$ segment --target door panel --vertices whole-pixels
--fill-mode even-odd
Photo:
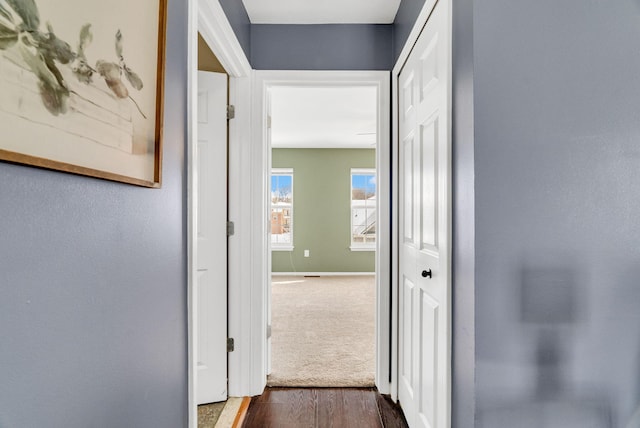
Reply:
[[[201,404],[227,400],[227,352],[226,348],[227,328],[227,239],[226,232],[227,210],[227,128],[226,117],[227,95],[227,75],[220,73],[198,72],[198,139],[195,163],[197,170],[197,214],[196,219],[197,241],[196,262],[198,270],[195,287],[197,303],[197,403]]]
[[[413,394],[413,372],[412,349],[413,341],[409,339],[412,337],[413,301],[413,293],[414,285],[412,281],[405,277],[403,283],[403,306],[408,309],[404,312],[402,320],[402,332],[404,337],[409,338],[405,341],[406,345],[404,354],[402,360],[401,374],[403,383],[405,384],[411,394]]]
[[[421,388],[419,412],[428,424],[425,426],[435,426],[436,404],[437,400],[436,381],[436,374],[438,370],[437,350],[438,338],[438,332],[437,323],[439,316],[438,312],[439,306],[436,301],[431,298],[425,292],[421,290],[422,297],[420,301],[421,305],[420,311],[421,317],[421,342],[422,346],[420,363]]]
[[[401,221],[402,238],[399,244],[399,264],[401,283],[399,300],[400,304],[399,360],[402,366],[400,370],[399,399],[410,427],[446,428],[450,426],[450,225],[450,104],[450,0],[439,0],[423,31],[399,76],[399,104],[402,108],[399,113],[400,168],[399,173],[399,217]],[[417,85],[415,76],[420,76]]]
[[[429,93],[438,86],[439,76],[438,60],[443,58],[439,58],[437,49],[438,45],[438,32],[429,41],[427,48],[424,51],[420,58],[422,73],[422,83],[420,100],[423,101],[428,98]]]
[[[413,188],[414,166],[412,159],[414,143],[413,135],[409,135],[403,142],[403,147],[404,159],[402,171],[403,171],[404,187],[403,198],[406,208],[404,212],[402,229],[403,231],[404,243],[408,245],[414,242],[414,233],[413,198],[414,192]]]
[[[436,251],[437,243],[437,187],[437,115],[429,119],[426,124],[421,126],[421,159],[422,163],[421,167],[422,183],[421,201],[422,221],[422,240],[421,244],[423,249],[430,248]]]

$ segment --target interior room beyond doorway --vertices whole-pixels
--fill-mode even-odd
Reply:
[[[326,87],[275,87],[270,90],[270,121],[271,161],[270,201],[271,266],[273,277],[271,292],[271,372],[267,384],[275,386],[375,386],[375,313],[376,295],[375,262],[377,213],[376,204],[377,88],[372,86],[344,87]]]

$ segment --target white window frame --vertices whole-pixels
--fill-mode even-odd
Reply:
[[[377,178],[376,168],[351,168],[350,176],[350,193],[349,197],[350,203],[350,228],[349,232],[350,240],[350,251],[376,251],[376,242],[370,242],[358,243],[353,241],[353,212],[354,208],[353,199],[353,175],[372,175]],[[378,195],[377,184],[376,186],[376,197],[375,208],[377,213],[378,203],[377,197]],[[367,205],[363,200],[363,207]],[[376,229],[377,227],[377,215],[376,213]],[[375,236],[377,241],[377,236]]]
[[[291,175],[291,204],[289,204],[290,208],[290,224],[289,228],[290,232],[290,243],[274,243],[272,237],[271,228],[269,229],[270,243],[272,251],[293,251],[294,247],[293,243],[294,241],[294,224],[293,220],[294,214],[294,199],[293,195],[294,189],[294,172],[293,168],[273,168],[272,167],[270,181],[274,175]],[[269,219],[271,219],[271,214],[274,207],[273,202],[269,206]],[[271,186],[271,180],[270,182],[270,188]]]

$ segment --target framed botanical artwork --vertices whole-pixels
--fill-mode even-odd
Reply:
[[[0,160],[31,165],[149,187],[160,187],[161,177],[166,9],[166,0],[0,0]]]

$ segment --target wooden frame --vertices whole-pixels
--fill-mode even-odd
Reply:
[[[0,0],[0,93],[0,160],[57,170],[148,187],[161,187],[166,10],[167,0],[144,0],[133,2],[118,0],[103,2],[96,0],[62,0],[55,2],[44,0]],[[157,20],[147,17],[158,16]]]

